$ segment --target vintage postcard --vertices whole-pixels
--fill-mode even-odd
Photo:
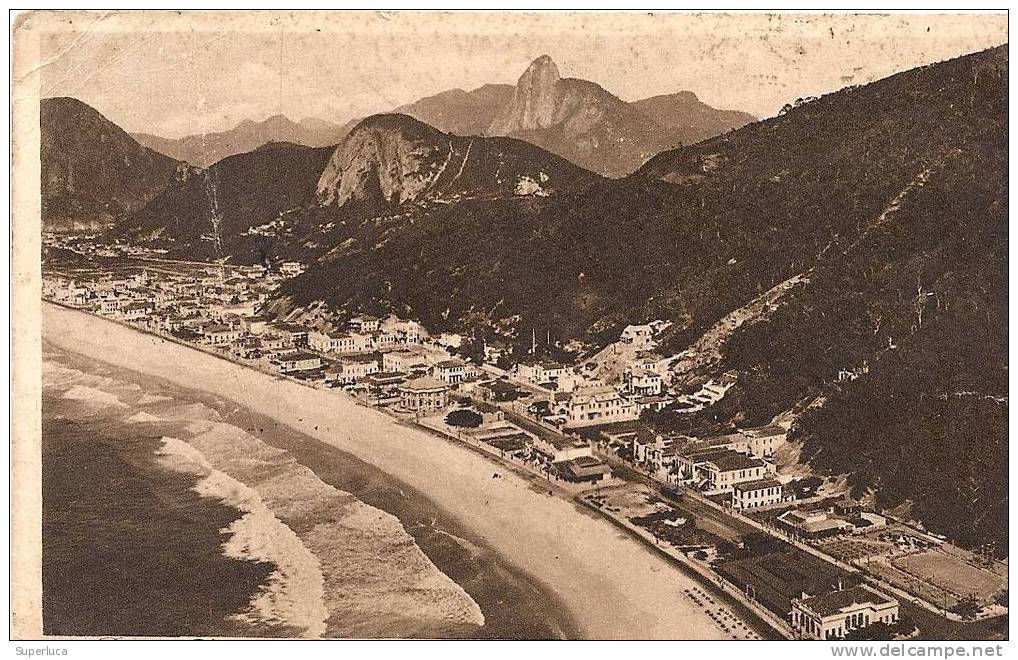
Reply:
[[[39,11],[12,20],[14,161],[12,638],[31,640],[88,637],[363,639],[558,639],[992,641],[1008,638],[1008,14],[838,13]]]

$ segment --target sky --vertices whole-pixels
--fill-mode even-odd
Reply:
[[[453,88],[472,89],[487,83],[514,83],[532,60],[546,53],[554,59],[563,77],[590,79],[626,101],[689,89],[713,107],[747,111],[759,117],[771,116],[799,96],[817,95],[1007,42],[1007,15],[844,14],[478,13],[365,12],[361,13],[287,12],[116,12],[39,14],[29,17],[15,38],[39,38],[39,78],[42,97],[71,96],[88,103],[129,132],[145,132],[173,138],[202,132],[225,130],[246,119],[258,121],[280,113],[294,120],[315,117],[341,123]]]

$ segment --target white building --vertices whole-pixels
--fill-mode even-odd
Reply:
[[[842,589],[821,595],[792,600],[791,624],[793,629],[801,638],[819,640],[837,639],[845,637],[850,631],[866,627],[875,623],[894,624],[899,620],[899,604],[897,600],[863,584],[846,589]]]
[[[515,375],[534,384],[544,384],[556,379],[566,373],[567,369],[564,365],[550,361],[536,360],[538,361],[522,362],[514,366]]]
[[[653,327],[649,324],[643,324],[639,325],[629,325],[624,328],[620,336],[620,342],[624,344],[629,344],[641,350],[652,348],[654,344],[653,338],[654,334]]]
[[[615,388],[605,385],[576,388],[572,393],[571,397],[566,406],[566,426],[583,426],[639,419],[639,411],[637,405],[629,399],[622,396]]]
[[[745,510],[779,503],[785,500],[782,484],[775,479],[768,477],[762,479],[734,484],[732,488],[732,508],[740,510]]]

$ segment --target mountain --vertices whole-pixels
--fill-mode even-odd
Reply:
[[[699,141],[755,121],[752,116],[742,112],[716,110],[698,100],[691,91],[626,103],[592,82],[560,76],[557,66],[549,56],[541,56],[530,65],[515,85],[489,84],[468,92],[460,89],[449,90],[397,108],[393,113],[406,114],[448,133],[466,136],[480,135],[517,137],[542,147],[589,170],[613,177],[625,176],[638,168],[646,159],[662,150]]]
[[[687,146],[757,121],[755,117],[745,112],[715,109],[699,100],[693,92],[683,91],[673,94],[656,96],[632,102],[630,105],[668,131],[670,140]]]
[[[191,259],[257,254],[267,249],[266,243],[275,241],[277,230],[285,232],[286,219],[314,204],[316,184],[333,150],[329,147],[310,147],[288,143],[268,143],[250,152],[227,157],[189,177],[170,186],[143,208],[135,212],[122,224],[121,232],[135,241],[170,250],[170,255]]]
[[[56,231],[101,229],[109,226],[126,214],[140,207],[154,197],[176,177],[186,175],[187,169],[181,163],[141,145],[124,131],[93,108],[73,98],[61,97],[42,99],[40,109],[42,226],[44,230]]]
[[[514,86],[504,84],[488,84],[468,92],[458,89],[445,91],[435,95],[423,98],[395,109],[392,113],[408,115],[444,132],[465,136],[483,135],[501,108],[512,99]]]
[[[282,115],[277,115],[260,122],[245,120],[229,131],[192,135],[177,139],[169,139],[143,133],[134,133],[134,138],[143,145],[164,154],[200,167],[206,167],[226,157],[251,151],[268,142],[288,142],[312,147],[331,146],[339,143],[352,127],[351,123],[340,125],[320,119],[308,118],[296,123]]]
[[[334,153],[318,183],[318,199],[323,205],[342,206],[352,201],[365,205],[376,211],[394,210],[407,204],[429,202],[448,202],[477,197],[497,198],[518,195],[545,195],[592,184],[599,178],[562,159],[522,141],[503,138],[464,137],[447,134],[406,115],[388,114],[369,117],[356,126]]]
[[[592,82],[571,78],[561,78],[556,64],[546,55],[537,59],[526,69],[518,81],[511,100],[499,113],[488,128],[487,134],[519,137],[560,155],[585,168],[608,176],[617,177],[630,173],[660,149],[661,141],[661,127],[636,109]]]
[[[484,339],[500,333],[526,344],[533,331],[563,345],[580,342],[591,350],[615,339],[625,324],[658,318],[674,321],[662,351],[691,351],[675,364],[675,381],[691,388],[728,372],[737,382],[722,401],[702,414],[665,414],[654,422],[694,434],[765,422],[779,415],[793,421],[792,434],[803,468],[846,480],[854,491],[968,545],[1007,542],[1007,52],[1004,47],[913,70],[801,103],[774,118],[653,157],[633,176],[560,191],[548,197],[475,197],[452,204],[413,205],[353,227],[301,276],[285,283],[274,304],[281,311],[325,302],[333,311],[394,311],[418,316],[430,327]],[[533,66],[514,94],[513,109],[495,126],[514,134],[526,126],[545,132],[571,113],[563,99],[580,89],[603,101],[600,93],[562,82],[546,60]],[[441,151],[420,159],[410,190],[427,189],[442,158]],[[403,200],[408,189],[395,184],[386,190]]]

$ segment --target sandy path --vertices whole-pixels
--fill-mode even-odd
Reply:
[[[358,405],[340,393],[315,390],[270,376],[100,318],[44,303],[42,323],[44,339],[62,348],[106,363],[151,375],[232,400],[372,464],[414,488],[455,517],[503,557],[556,592],[587,638],[642,638],[713,639],[726,637],[682,592],[695,582],[640,543],[619,532],[608,522],[584,512],[571,502],[534,491],[524,479],[500,469],[503,479],[491,479],[494,465],[475,453],[418,430],[400,425],[383,413]]]

